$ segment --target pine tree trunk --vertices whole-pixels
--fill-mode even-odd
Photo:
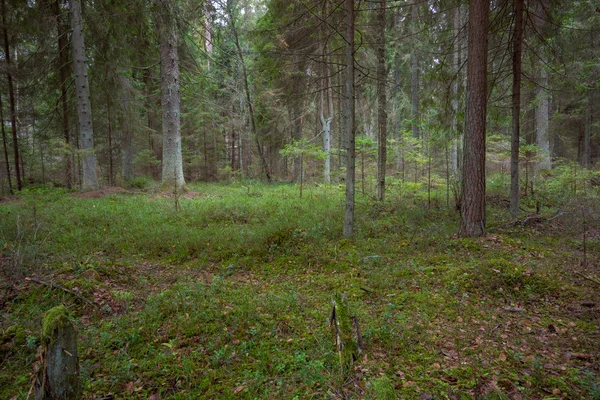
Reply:
[[[377,12],[377,71],[378,120],[378,147],[377,170],[377,184],[376,197],[378,201],[383,201],[385,194],[386,167],[387,161],[387,102],[386,89],[387,73],[385,61],[385,50],[386,0],[380,0]]]
[[[2,18],[4,42],[5,60],[8,85],[10,113],[12,133],[14,163],[16,176],[17,190],[22,191],[22,185],[19,148],[18,143],[18,135],[16,117],[16,108],[15,93],[13,85],[12,70],[10,52],[10,47],[7,27],[6,8],[6,0],[2,0]]]
[[[512,218],[517,218],[519,214],[519,200],[520,196],[519,179],[519,155],[520,133],[520,118],[521,100],[520,96],[521,82],[521,61],[523,32],[522,28],[523,18],[523,0],[515,0],[515,24],[513,40],[513,78],[512,101],[512,129],[511,152],[511,178],[510,201],[510,213]]]
[[[160,46],[161,98],[163,146],[162,179],[163,185],[181,188],[185,183],[183,172],[180,120],[179,64],[177,45],[178,40],[174,6],[171,0],[159,0],[161,8],[159,19]]]
[[[354,202],[355,188],[355,110],[354,87],[354,25],[355,19],[354,0],[346,0],[347,25],[346,40],[346,72],[344,82],[344,98],[345,102],[344,113],[344,127],[347,145],[346,152],[347,159],[346,166],[346,192],[344,226],[343,235],[347,238],[352,237],[354,230],[354,210],[355,206]]]
[[[72,43],[75,74],[75,82],[77,95],[80,144],[83,171],[82,190],[93,190],[99,188],[96,170],[96,156],[94,150],[94,145],[92,121],[90,98],[90,92],[88,81],[83,30],[81,16],[81,9],[79,0],[70,0],[71,23],[72,29]]]
[[[487,64],[489,9],[489,0],[471,0],[469,10],[468,54],[467,77],[467,103],[463,158],[463,176],[461,202],[461,225],[460,234],[464,237],[475,237],[485,235],[485,165],[486,145],[485,141],[486,123],[487,89]]]

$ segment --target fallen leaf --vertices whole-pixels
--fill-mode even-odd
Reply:
[[[245,385],[241,385],[237,387],[233,390],[233,393],[237,395],[238,394],[244,390],[245,389]]]

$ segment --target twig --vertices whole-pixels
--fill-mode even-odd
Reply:
[[[26,277],[25,280],[33,282],[53,288],[58,289],[73,295],[74,296],[88,304],[98,307],[101,307],[101,305],[84,297],[76,292],[65,287],[61,285],[50,282],[47,282],[35,277]]]
[[[597,280],[593,278],[587,276],[580,272],[576,271],[575,270],[575,274],[576,274],[600,286],[600,281]]]

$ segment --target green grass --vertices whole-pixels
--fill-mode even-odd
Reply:
[[[111,394],[119,398],[237,398],[260,399],[328,398],[409,399],[425,394],[444,399],[566,398],[573,399],[599,399],[597,342],[600,331],[597,308],[580,307],[581,301],[600,301],[596,286],[573,272],[594,276],[590,268],[578,270],[582,254],[576,214],[563,226],[560,219],[536,227],[509,226],[505,209],[489,208],[490,235],[480,239],[457,238],[458,215],[443,204],[444,192],[434,192],[432,207],[428,209],[426,196],[393,186],[386,202],[379,204],[357,194],[356,235],[352,240],[341,239],[344,189],[337,186],[307,186],[301,199],[295,185],[245,185],[190,185],[191,192],[177,198],[140,193],[113,193],[100,198],[83,198],[56,191],[28,192],[16,201],[0,204],[0,239],[3,273],[0,354],[0,398],[26,398],[32,379],[44,312],[62,303],[70,310],[79,333],[81,375],[86,398]],[[342,374],[328,321],[333,294],[346,292],[351,309],[357,316],[366,348],[352,370]],[[32,275],[65,287],[67,291],[25,280]],[[598,253],[589,252],[588,261],[598,263]],[[588,248],[598,247],[597,239],[589,238]],[[96,303],[92,307],[79,296]]]

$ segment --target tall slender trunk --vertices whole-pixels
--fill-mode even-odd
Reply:
[[[460,57],[460,45],[461,47],[460,34],[461,27],[460,20],[460,4],[457,5],[453,14],[453,26],[454,30],[453,51],[453,59],[452,63],[454,76],[452,83],[452,109],[453,113],[451,131],[453,137],[449,151],[450,155],[450,168],[452,172],[452,176],[456,179],[458,172],[458,137],[459,101],[459,79]]]
[[[10,112],[12,135],[13,147],[14,163],[16,176],[17,188],[18,191],[22,190],[22,184],[18,140],[18,135],[16,117],[16,110],[15,93],[13,85],[12,70],[9,39],[8,35],[6,11],[6,0],[2,0],[2,18],[4,42],[4,47],[6,63],[6,70],[8,83],[9,97]]]
[[[66,30],[63,23],[60,8],[60,0],[54,1],[54,11],[56,20],[58,41],[58,56],[59,67],[58,65],[60,83],[62,114],[62,122],[63,137],[65,142],[65,146],[69,151],[65,158],[65,185],[67,189],[71,189],[73,177],[72,158],[70,147],[69,121],[67,95],[68,63],[68,59],[66,35]]]
[[[322,81],[325,79],[321,79],[321,84],[319,108],[319,118],[321,123],[323,138],[323,151],[325,152],[324,167],[323,171],[324,181],[328,185],[331,181],[331,130],[332,114],[325,118],[326,100],[327,102],[325,92],[329,90],[324,86],[328,85]],[[322,70],[327,71],[326,67]]]
[[[261,160],[263,172],[270,183],[271,177],[268,165],[266,160],[258,137],[253,103],[251,99],[247,72],[243,53],[239,41],[238,34],[230,4],[228,2],[227,7],[228,18],[230,26],[234,35],[234,42],[240,62],[242,70],[242,76],[244,87],[247,107],[249,113],[252,135],[255,141],[258,153]]]
[[[302,127],[303,123],[302,119],[302,106],[301,95],[300,93],[296,93],[293,100],[293,112],[292,110],[293,118],[293,122],[294,127],[293,134],[293,140],[298,143],[302,138]],[[299,183],[302,179],[302,160],[300,156],[294,158],[294,181]],[[295,86],[300,86],[301,80],[298,80]],[[300,90],[298,87],[296,90]]]
[[[586,106],[584,118],[585,118],[584,125],[584,131],[582,144],[581,159],[581,163],[583,167],[587,168],[591,168],[591,143],[592,115],[592,94],[588,92],[586,100]]]
[[[82,22],[81,17],[81,9],[79,0],[70,0],[72,35],[73,58],[75,67],[75,81],[78,104],[78,113],[80,141],[80,146],[82,153],[83,174],[82,187],[85,191],[99,188],[96,170],[96,156],[94,150],[94,146],[92,120],[90,98],[90,91],[88,83],[87,67],[85,63],[86,58],[85,53],[85,47]]]
[[[377,170],[377,182],[376,197],[378,201],[383,201],[385,194],[386,167],[387,163],[387,102],[386,89],[387,73],[385,61],[385,48],[386,0],[380,0],[377,12],[377,69],[377,84],[378,106],[378,147]]]
[[[355,21],[354,0],[346,0],[347,25],[346,36],[346,72],[344,82],[344,98],[345,102],[344,113],[344,129],[346,133],[347,148],[346,177],[346,192],[344,226],[343,235],[347,238],[352,237],[354,230],[354,212],[355,206],[354,202],[355,192],[355,110],[354,87],[354,26]]]
[[[523,15],[523,0],[514,0],[515,14],[515,23],[513,41],[513,75],[512,98],[512,128],[511,151],[511,178],[510,201],[510,213],[512,218],[517,218],[519,214],[519,200],[520,196],[519,179],[519,155],[520,133],[520,120],[521,98],[520,94],[521,84],[521,66],[523,30],[522,31]]]
[[[107,92],[106,96],[107,118],[107,128],[108,150],[108,157],[109,165],[108,178],[107,180],[109,185],[112,186],[113,185],[114,175],[113,150],[113,137],[112,114],[112,104],[110,96],[110,93]]]
[[[463,173],[461,203],[461,223],[460,234],[464,237],[475,237],[485,235],[486,230],[485,201],[485,163],[486,145],[485,141],[486,123],[487,89],[487,64],[488,42],[489,0],[471,0],[469,10],[468,54],[467,77],[467,110],[463,152]]]
[[[536,132],[536,145],[538,154],[537,155],[538,161],[536,166],[536,170],[551,169],[550,137],[549,134],[549,96],[547,91],[547,87],[549,83],[549,79],[544,60],[540,60],[538,65],[539,73],[537,93],[537,100],[538,100],[535,112]]]
[[[2,134],[5,163],[7,178],[9,189],[10,194],[13,194],[13,189],[11,177],[10,172],[10,166],[8,150],[7,143],[5,128],[3,110],[2,97],[0,93],[0,121]]]
[[[121,104],[120,117],[121,121],[120,125],[121,131],[121,167],[122,177],[125,182],[130,182],[133,178],[133,160],[132,137],[131,110],[131,86],[128,78],[124,76],[120,77],[121,99]]]
[[[185,183],[183,171],[180,119],[179,62],[177,47],[178,40],[174,6],[171,0],[158,0],[161,4],[159,29],[160,35],[160,53],[161,91],[163,146],[162,181],[163,185],[172,186],[180,189]]]
[[[411,28],[413,43],[413,50],[411,54],[411,88],[412,110],[412,132],[413,138],[420,138],[419,117],[419,65],[416,47],[416,26],[418,19],[418,9],[416,4],[411,5]]]

